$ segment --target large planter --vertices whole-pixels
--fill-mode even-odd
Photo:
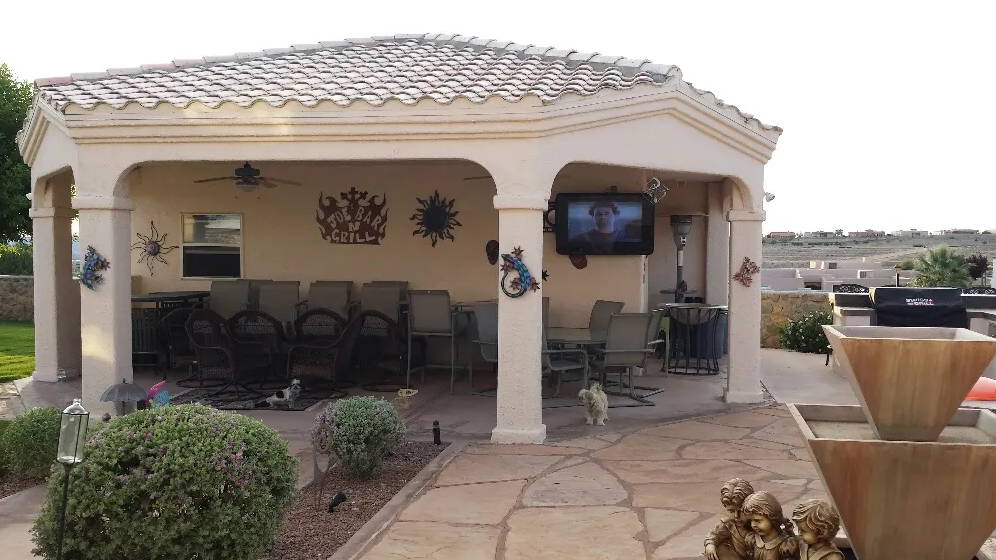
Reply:
[[[970,560],[996,527],[996,414],[987,410],[961,409],[943,426],[937,442],[881,441],[859,406],[787,405],[803,435],[829,494],[840,514],[852,547],[860,560]]]
[[[870,425],[879,438],[890,441],[935,441],[949,420],[996,355],[996,339],[966,329],[933,327],[826,326],[824,330],[832,347],[839,370],[850,383],[860,402]]]

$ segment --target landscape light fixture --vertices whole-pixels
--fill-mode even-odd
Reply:
[[[64,475],[62,501],[60,508],[57,553],[56,559],[61,560],[65,528],[65,520],[71,469],[83,460],[84,446],[88,425],[89,413],[83,406],[80,398],[75,398],[71,404],[61,414],[61,420],[57,453],[57,461],[65,467]]]
[[[684,299],[684,295],[687,290],[687,286],[683,279],[683,270],[684,250],[687,243],[687,237],[692,228],[692,217],[689,215],[671,215],[670,221],[677,250],[675,296],[675,303],[682,303]]]
[[[900,287],[900,274],[902,269],[901,264],[896,264],[894,268],[894,270],[896,274],[896,287]]]

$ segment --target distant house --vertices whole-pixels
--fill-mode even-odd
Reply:
[[[880,238],[886,235],[884,231],[872,230],[868,229],[863,231],[856,231],[848,232],[848,237],[859,238]]]
[[[915,229],[911,229],[909,230],[899,230],[891,232],[890,235],[897,237],[904,238],[914,238],[927,237],[931,234],[928,231]]]
[[[960,229],[953,229],[943,230],[943,234],[948,235],[975,235],[979,234],[979,230],[975,229],[969,229],[964,228]]]
[[[770,232],[766,237],[770,239],[795,239],[797,233],[786,231],[780,231],[778,232]]]
[[[830,238],[837,237],[836,232],[817,230],[819,231],[807,232],[802,234],[802,237],[819,238]]]

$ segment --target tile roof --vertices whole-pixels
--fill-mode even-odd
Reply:
[[[780,131],[681,81],[681,71],[676,66],[653,64],[648,61],[463,36],[435,34],[416,34],[352,39],[189,60],[35,80],[41,101],[63,113],[71,106],[89,109],[102,105],[120,109],[133,103],[150,109],[164,103],[181,108],[197,103],[213,108],[229,102],[245,107],[261,101],[278,108],[293,100],[310,107],[328,101],[344,107],[361,100],[377,107],[392,99],[410,105],[428,97],[444,105],[462,97],[476,103],[496,96],[513,103],[531,95],[548,105],[568,94],[590,96],[604,89],[623,90],[642,84],[685,86],[684,90],[707,100],[717,110],[756,130]]]

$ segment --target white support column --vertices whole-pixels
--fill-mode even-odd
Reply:
[[[729,242],[730,247],[729,304],[729,372],[725,400],[731,403],[742,403],[759,402],[763,400],[760,378],[761,360],[760,345],[761,300],[760,285],[760,274],[755,274],[751,286],[747,287],[732,279],[732,274],[739,270],[745,257],[758,264],[762,263],[761,247],[763,212],[731,210],[728,215],[731,226]]]
[[[496,443],[542,443],[546,436],[546,428],[542,421],[541,370],[542,318],[542,291],[528,291],[519,298],[510,298],[499,291],[499,342],[497,400],[497,423],[492,433],[492,441]],[[547,197],[504,194],[500,183],[493,203],[499,214],[499,244],[501,253],[510,253],[517,247],[523,250],[523,261],[538,281],[542,273],[543,244],[542,215],[547,206]],[[543,189],[548,191],[549,187],[544,184]]]
[[[131,202],[129,198],[89,196],[81,196],[74,200],[74,205],[79,211],[81,245],[84,255],[88,245],[109,261],[110,268],[102,272],[103,281],[92,290],[81,286],[82,374],[82,395],[85,406],[98,417],[105,412],[113,412],[113,404],[99,402],[99,397],[107,387],[123,380],[132,381],[130,295],[131,260],[130,249],[131,223]]]
[[[721,183],[711,183],[707,185],[708,199],[707,232],[706,263],[706,290],[705,294],[706,302],[712,305],[728,305],[730,269],[730,224],[727,220],[725,208],[727,198],[726,193],[727,187]]]
[[[33,248],[35,344],[36,365],[32,378],[36,381],[55,382],[60,368],[69,376],[79,375],[81,366],[80,319],[80,299],[79,288],[72,276],[72,241],[71,224],[74,213],[68,206],[53,206],[30,208],[29,214],[33,222],[32,240]],[[67,190],[65,198],[68,202],[68,185],[64,185]]]

